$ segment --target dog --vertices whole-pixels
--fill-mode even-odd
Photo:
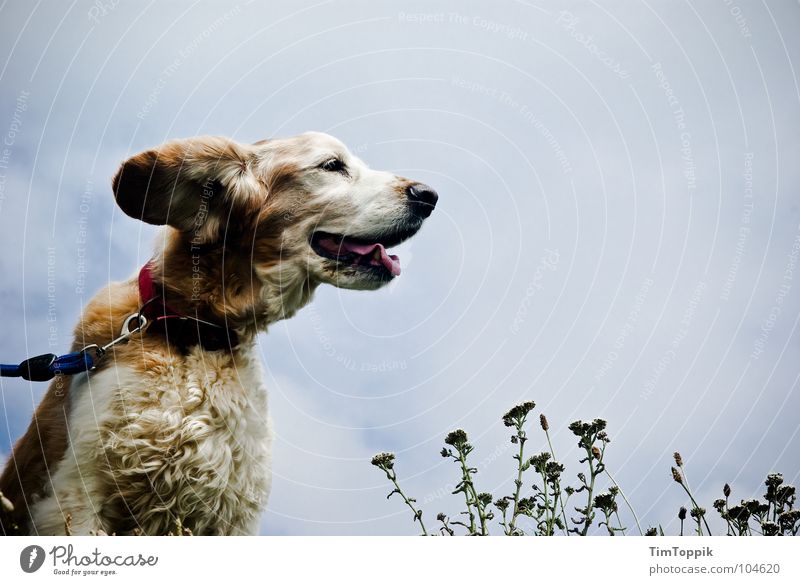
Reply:
[[[310,301],[316,288],[324,283],[347,289],[372,290],[387,284],[400,273],[399,259],[385,250],[415,235],[436,206],[438,194],[426,185],[386,172],[371,170],[332,136],[316,132],[247,144],[220,137],[202,137],[173,141],[124,161],[112,182],[116,203],[126,215],[162,227],[156,254],[132,279],[108,285],[88,303],[75,330],[73,351],[103,346],[127,332],[124,342],[108,347],[95,369],[72,376],[56,375],[25,433],[18,441],[0,479],[0,489],[10,505],[1,516],[3,533],[53,535],[74,534],[161,535],[183,530],[198,535],[255,535],[271,489],[272,426],[256,337],[272,323],[290,317]]]

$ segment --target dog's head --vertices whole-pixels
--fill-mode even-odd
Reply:
[[[386,172],[371,170],[334,137],[314,132],[287,139],[266,140],[250,145],[216,137],[201,137],[170,142],[125,161],[114,179],[114,192],[120,208],[130,216],[152,224],[171,226],[181,234],[182,244],[200,256],[209,249],[224,248],[230,260],[244,256],[253,277],[268,287],[258,294],[274,294],[277,287],[285,297],[293,288],[312,289],[321,282],[352,289],[377,289],[401,273],[399,259],[386,251],[415,234],[436,206],[437,193],[426,185]],[[282,307],[283,312],[293,312],[299,307]]]

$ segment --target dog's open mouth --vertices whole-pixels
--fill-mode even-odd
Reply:
[[[380,272],[387,277],[397,277],[401,272],[400,262],[398,256],[389,254],[386,249],[398,244],[414,234],[416,230],[411,230],[407,232],[398,232],[389,236],[363,237],[354,237],[324,232],[315,232],[311,239],[311,246],[318,255],[336,261],[341,264],[358,269]]]

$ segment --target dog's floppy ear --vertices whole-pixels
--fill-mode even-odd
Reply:
[[[222,211],[236,204],[243,205],[252,204],[257,198],[259,182],[253,171],[254,155],[252,148],[221,137],[199,137],[168,142],[161,146],[136,155],[123,163],[112,182],[117,203],[127,215],[154,225],[169,225],[183,231],[202,232],[205,238],[211,238],[216,233]]]

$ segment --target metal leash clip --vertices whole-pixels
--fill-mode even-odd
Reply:
[[[108,350],[115,346],[129,341],[130,337],[137,333],[142,332],[146,329],[149,324],[147,319],[141,312],[137,312],[130,315],[125,319],[119,336],[107,344],[100,346],[93,344],[84,347],[80,352],[87,356],[91,362],[90,371],[96,369],[97,365],[105,356]]]

